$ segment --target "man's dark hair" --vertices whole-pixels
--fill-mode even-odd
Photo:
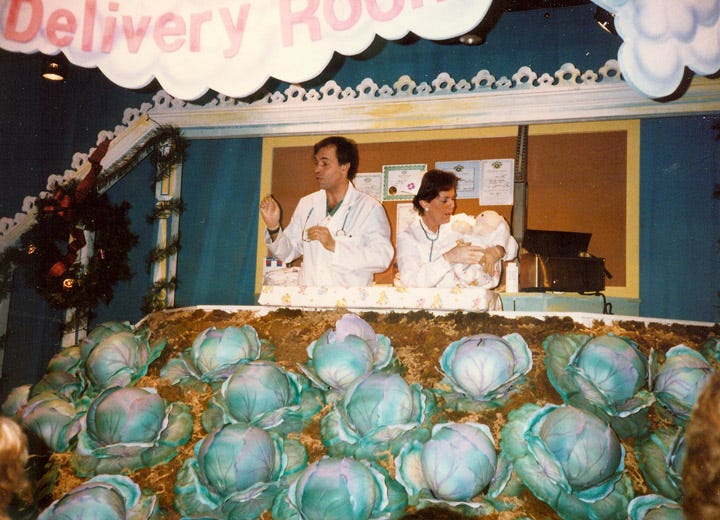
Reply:
[[[350,163],[347,175],[348,179],[352,181],[357,173],[359,164],[359,154],[357,144],[353,141],[347,138],[340,136],[331,136],[323,139],[314,145],[313,154],[315,156],[321,148],[328,146],[334,146],[336,151],[336,155],[340,165]]]
[[[420,215],[424,215],[424,210],[419,201],[425,201],[429,202],[435,199],[441,191],[447,191],[457,187],[458,178],[454,173],[442,170],[435,169],[431,169],[424,174],[419,188],[417,193],[413,199],[413,205]]]

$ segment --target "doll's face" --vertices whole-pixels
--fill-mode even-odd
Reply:
[[[475,222],[473,233],[482,236],[488,235],[492,233],[502,221],[503,217],[496,212],[491,210],[486,210],[478,215]]]

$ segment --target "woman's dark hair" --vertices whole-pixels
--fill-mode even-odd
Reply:
[[[315,144],[313,150],[314,157],[321,148],[328,146],[334,146],[336,151],[336,156],[340,165],[350,163],[347,175],[348,180],[352,181],[357,173],[359,164],[359,154],[357,146],[355,142],[347,138],[340,136],[331,136],[323,139]]]
[[[457,187],[458,178],[454,173],[442,170],[435,169],[431,169],[424,174],[418,191],[413,200],[413,205],[420,215],[424,215],[424,208],[420,205],[420,201],[425,201],[429,202],[436,198],[441,191],[448,191]]]

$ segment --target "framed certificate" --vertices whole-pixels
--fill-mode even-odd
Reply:
[[[423,176],[427,168],[427,164],[402,164],[398,165],[383,165],[383,201],[402,200],[412,200],[419,188]]]
[[[482,178],[479,199],[479,205],[512,205],[514,192],[514,159],[494,159],[482,161]]]
[[[353,184],[357,190],[367,194],[379,201],[382,201],[383,187],[383,174],[379,172],[375,173],[358,173],[353,180]]]
[[[456,191],[456,195],[458,199],[473,199],[478,197],[480,186],[480,182],[482,167],[482,162],[479,160],[471,161],[444,161],[435,163],[435,168],[442,170],[451,172],[456,174],[458,178],[458,183]]]

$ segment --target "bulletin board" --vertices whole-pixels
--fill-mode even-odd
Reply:
[[[612,287],[626,288],[629,273],[637,269],[628,267],[629,251],[637,237],[628,235],[637,233],[628,196],[635,181],[628,182],[628,147],[637,132],[616,123],[606,124],[601,123],[530,126],[528,143],[528,191],[527,228],[592,233],[588,252],[606,259],[606,267],[613,277],[607,280],[608,295]],[[447,131],[408,133],[404,135],[347,135],[358,142],[360,157],[359,174],[381,172],[385,165],[424,163],[430,170],[438,162],[483,161],[493,159],[515,159],[518,127],[510,127],[476,136],[467,131]],[[318,189],[313,172],[312,145],[324,136],[308,136],[307,143],[299,144],[296,138],[285,145],[280,141],[267,149],[272,152],[269,159],[270,179],[265,184],[282,206],[282,225],[287,224],[300,197]],[[486,209],[493,209],[512,223],[512,205],[482,206],[476,198],[458,198],[456,212],[475,216]],[[392,239],[395,244],[397,207],[410,201],[383,201],[392,229]],[[375,275],[375,284],[391,283],[396,269],[394,261],[386,272]]]

